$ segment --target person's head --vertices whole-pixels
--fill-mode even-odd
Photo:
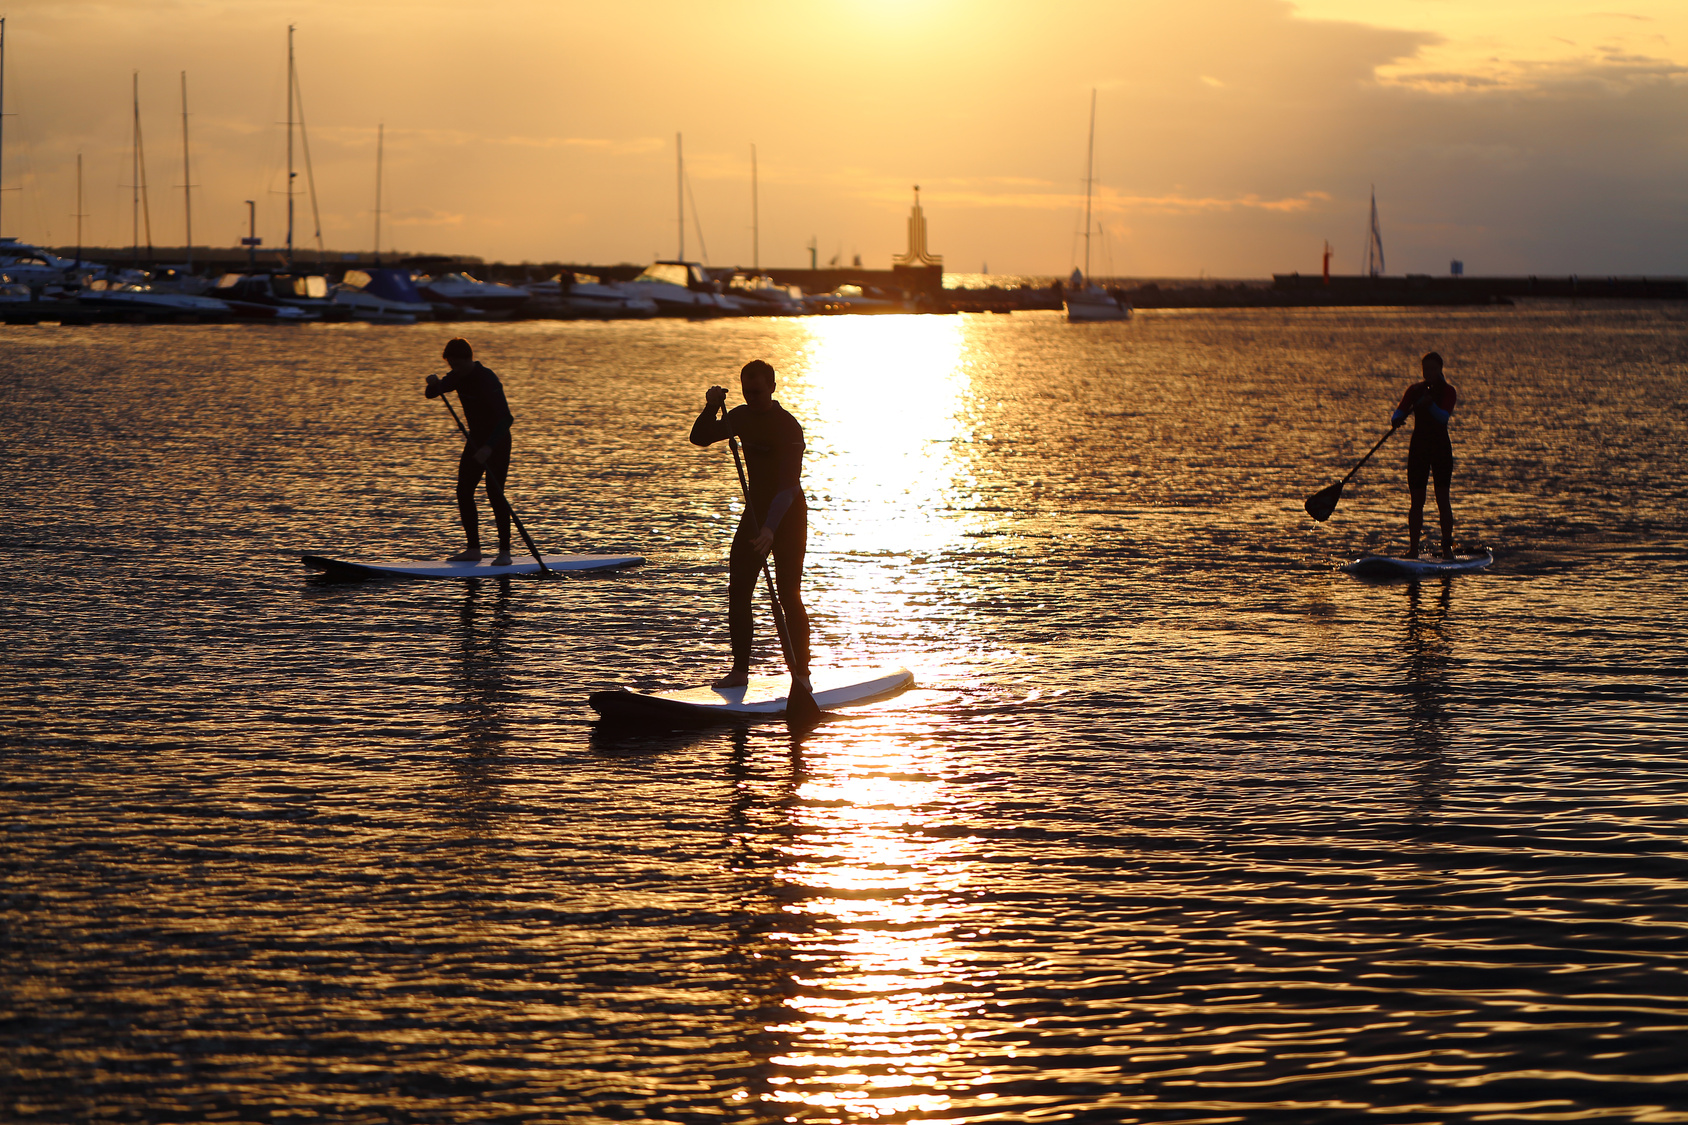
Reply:
[[[771,403],[776,381],[774,367],[762,360],[752,360],[741,368],[741,390],[746,403],[756,409],[764,409]]]
[[[1443,373],[1444,361],[1438,352],[1430,352],[1422,357],[1421,366],[1424,378],[1428,382],[1434,383],[1443,381]]]
[[[443,352],[443,357],[454,371],[469,366],[473,361],[473,353],[470,345],[464,338],[453,338],[446,343]]]

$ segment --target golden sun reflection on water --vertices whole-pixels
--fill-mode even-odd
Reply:
[[[806,921],[783,939],[792,943],[789,959],[805,966],[805,986],[786,1001],[797,1017],[776,1028],[789,1046],[771,1061],[788,1071],[770,1082],[769,1101],[870,1119],[927,1120],[954,1109],[954,1101],[985,1075],[969,1061],[967,1017],[976,1004],[977,960],[957,944],[958,933],[976,924],[967,902],[978,873],[964,853],[967,841],[922,834],[924,825],[953,819],[956,795],[942,743],[908,730],[897,736],[828,745],[798,789],[792,809],[793,834],[778,876],[796,895],[789,909]]]
[[[954,604],[969,596],[945,576],[944,555],[972,550],[979,536],[992,534],[996,514],[980,510],[973,444],[979,408],[976,376],[985,357],[962,317],[885,316],[814,318],[801,322],[807,337],[781,377],[783,398],[805,427],[808,444],[803,478],[812,509],[809,546],[815,602],[840,640],[827,654],[833,663],[904,663],[924,682],[945,678],[939,669],[973,665],[986,643],[964,626],[972,614]]]
[[[889,316],[816,318],[806,322],[810,336],[796,379],[795,407],[802,415],[810,445],[805,461],[805,484],[825,519],[817,521],[811,544],[821,550],[842,553],[923,555],[963,545],[973,514],[956,511],[972,483],[956,443],[969,440],[972,391],[964,329],[955,317]]]

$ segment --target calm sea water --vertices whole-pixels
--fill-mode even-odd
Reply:
[[[439,557],[456,549],[453,423],[419,392],[449,331],[443,328],[5,328],[0,697],[0,1118],[8,1121],[1385,1122],[1688,1121],[1688,463],[1688,311],[1546,308],[1489,311],[1275,311],[1142,315],[1123,325],[1070,326],[1051,315],[467,326],[518,415],[511,499],[549,550],[643,552],[647,566],[605,577],[454,584],[327,584],[299,566],[300,551]],[[818,664],[907,664],[921,687],[792,742],[781,728],[630,737],[594,727],[590,690],[691,683],[725,668],[724,559],[738,492],[728,454],[684,441],[704,390],[756,356],[776,364],[783,402],[807,425],[812,525],[808,587]],[[1345,557],[1403,546],[1405,434],[1386,446],[1322,526],[1300,509],[1379,437],[1420,353],[1434,347],[1456,386],[1457,538],[1496,550],[1492,572],[1419,584],[1367,585],[1332,570]]]

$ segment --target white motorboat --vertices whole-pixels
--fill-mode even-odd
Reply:
[[[11,282],[37,288],[52,284],[75,283],[80,277],[101,276],[106,272],[103,266],[60,257],[47,250],[27,243],[23,243],[12,237],[2,237],[0,241],[0,273],[7,275]]]
[[[828,293],[806,296],[803,301],[807,312],[820,314],[849,314],[898,313],[910,311],[903,299],[876,287],[850,283],[841,285]]]
[[[169,320],[181,323],[217,323],[229,320],[235,313],[229,304],[216,298],[156,290],[149,285],[129,282],[113,282],[96,278],[75,297],[77,305],[101,319],[151,321]]]
[[[349,319],[350,311],[336,306],[329,302],[327,280],[319,275],[225,273],[210,291],[211,296],[228,304],[237,318],[297,323],[325,319]]]
[[[331,290],[331,302],[349,309],[353,318],[365,321],[389,323],[412,323],[433,318],[433,307],[417,289],[406,270],[379,268],[371,271],[351,270]]]
[[[618,286],[602,284],[599,277],[590,274],[565,272],[543,281],[526,285],[531,297],[523,310],[527,315],[565,319],[618,319],[654,317],[659,313],[655,302],[647,298],[629,294]]]
[[[769,275],[748,276],[736,275],[729,283],[724,295],[738,301],[748,315],[802,315],[806,312],[800,290],[795,286],[778,285]]]
[[[530,298],[526,288],[482,281],[465,272],[449,272],[434,276],[417,278],[417,285],[423,297],[434,304],[436,316],[457,316],[472,319],[501,319],[510,317]]]
[[[660,316],[712,317],[739,311],[720,299],[715,286],[699,263],[679,261],[656,261],[632,280],[617,286],[626,295],[653,302]]]

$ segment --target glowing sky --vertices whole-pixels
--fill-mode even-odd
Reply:
[[[1238,0],[1045,5],[977,0],[740,3],[370,0],[27,0],[6,9],[5,112],[2,233],[61,246],[75,240],[75,155],[84,155],[84,242],[130,243],[130,75],[139,70],[153,243],[179,245],[183,229],[179,72],[188,72],[197,242],[233,245],[244,232],[247,198],[257,199],[259,234],[272,246],[283,238],[285,26],[293,22],[324,239],[330,249],[368,249],[373,238],[376,125],[386,125],[384,247],[520,261],[641,262],[675,253],[674,134],[681,131],[709,264],[751,263],[750,145],[759,150],[762,264],[806,265],[806,244],[881,268],[902,246],[910,185],[922,184],[933,248],[953,271],[1064,273],[1079,256],[1089,91],[1098,89],[1096,273],[1241,276],[1317,269],[1322,239],[1333,243],[1338,271],[1358,270],[1370,185],[1376,183],[1389,272],[1444,272],[1456,257],[1473,273],[1688,273],[1688,4],[1658,0]],[[309,201],[301,197],[296,244],[313,246]],[[698,231],[687,229],[688,256],[699,257]]]

